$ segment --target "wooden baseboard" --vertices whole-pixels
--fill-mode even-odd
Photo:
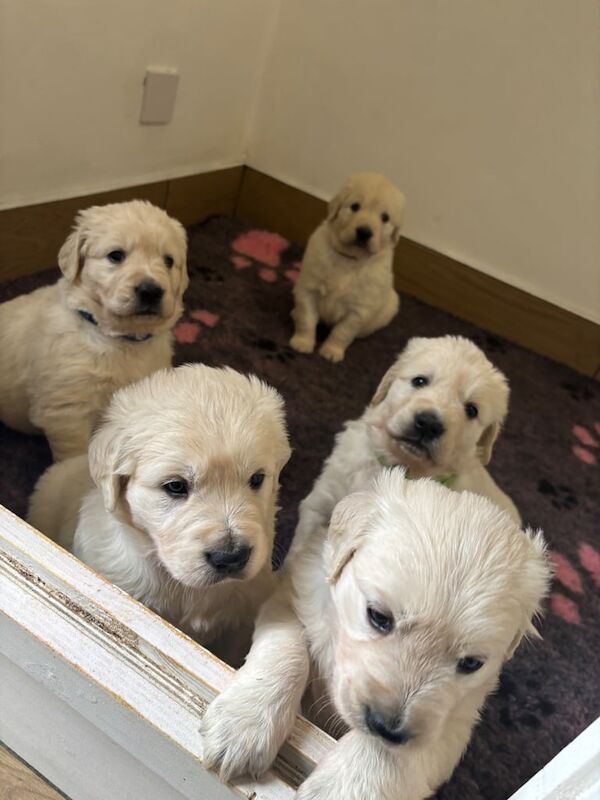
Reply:
[[[600,326],[411,240],[403,237],[396,251],[395,270],[397,288],[403,292],[543,355],[565,364],[586,375],[596,377],[600,374]],[[312,231],[325,215],[327,205],[324,201],[246,166],[235,213],[242,219],[278,232],[293,241],[304,244]]]
[[[126,201],[132,199],[146,199],[166,210],[187,226],[215,214],[233,215],[239,191],[243,167],[234,167],[213,172],[45,203],[0,211],[0,281],[6,280],[46,269],[55,265],[58,251],[70,229],[77,211],[92,205]]]
[[[55,264],[57,252],[69,231],[76,211],[89,205],[143,198],[163,207],[185,225],[193,224],[215,214],[229,215],[278,232],[290,240],[302,244],[326,214],[326,202],[249,167],[235,167],[213,172],[48,203],[0,211],[0,281],[42,270]],[[399,290],[532,350],[569,366],[586,375],[600,378],[600,326],[411,240],[402,237],[395,256],[396,283]]]

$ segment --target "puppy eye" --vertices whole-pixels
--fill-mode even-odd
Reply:
[[[187,497],[188,493],[188,482],[182,479],[176,479],[163,484],[163,488],[167,494],[173,497]]]
[[[477,671],[482,667],[484,662],[480,659],[476,657],[469,656],[459,660],[457,666],[457,671],[462,674],[471,674]]]
[[[353,202],[350,207],[351,211],[356,212],[358,212],[360,209],[361,208],[360,203],[356,202]]]
[[[475,419],[478,415],[478,408],[476,404],[472,403],[466,403],[464,407],[466,414],[469,419]]]
[[[387,212],[383,212],[381,215],[381,219],[383,223],[385,223],[389,222],[390,218],[389,214]]]
[[[376,630],[382,633],[387,634],[392,630],[394,622],[393,617],[390,615],[380,611],[371,606],[367,606],[367,615],[370,625]]]
[[[126,255],[125,251],[120,249],[116,249],[108,253],[106,257],[111,263],[118,264],[122,263],[125,259]]]
[[[169,255],[165,255],[163,260],[167,268],[170,269],[174,266],[174,261],[173,257]]]
[[[415,377],[411,381],[411,383],[414,388],[421,388],[427,386],[429,383],[429,379],[424,376],[420,375]]]
[[[261,487],[264,481],[265,475],[263,471],[256,471],[250,478],[248,483],[251,489],[257,490]]]

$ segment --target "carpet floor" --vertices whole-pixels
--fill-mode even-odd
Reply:
[[[228,365],[245,372],[253,372],[276,387],[285,398],[294,453],[282,476],[281,509],[278,520],[277,557],[282,558],[293,535],[299,501],[308,493],[344,421],[360,415],[382,375],[410,336],[464,335],[472,339],[509,378],[512,389],[509,417],[494,451],[491,472],[502,488],[513,498],[526,523],[543,529],[552,551],[555,577],[541,629],[544,641],[523,645],[504,669],[498,691],[488,703],[465,756],[450,782],[437,795],[444,800],[505,800],[600,714],[600,385],[561,366],[405,295],[399,315],[388,328],[351,346],[343,363],[334,365],[316,356],[302,356],[289,349],[291,292],[302,250],[276,235],[221,217],[190,228],[189,266],[191,281],[186,298],[186,312],[176,329],[176,364],[198,361],[213,365]],[[0,425],[0,502],[23,517],[34,482],[50,462],[48,447],[43,439],[23,436]],[[0,286],[0,302],[57,279],[56,269]]]

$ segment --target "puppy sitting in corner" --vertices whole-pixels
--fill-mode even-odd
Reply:
[[[347,348],[355,338],[367,336],[388,324],[398,311],[399,297],[393,287],[392,261],[394,248],[399,241],[405,206],[405,196],[383,176],[371,173],[360,173],[350,177],[329,205],[328,217],[316,230],[308,241],[299,277],[294,289],[295,306],[291,314],[296,328],[289,345],[299,352],[310,353],[314,350],[317,324],[320,320],[333,327],[319,351],[321,356],[334,362],[342,361]]]
[[[43,287],[0,305],[0,421],[23,433],[45,433],[56,461],[85,452],[92,428],[115,390],[172,363],[172,328],[182,312],[182,296],[188,284],[186,265],[186,234],[182,225],[150,202],[136,201],[92,207],[77,214],[75,226],[59,252],[58,261],[63,276],[56,284]]]

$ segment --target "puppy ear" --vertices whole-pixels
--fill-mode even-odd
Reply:
[[[484,466],[490,462],[492,454],[493,447],[500,431],[500,424],[496,422],[497,423],[492,423],[485,428],[477,444],[477,454],[479,459]]]
[[[335,584],[346,566],[352,558],[359,547],[361,539],[365,536],[372,512],[368,510],[371,497],[370,492],[357,492],[346,497],[336,505],[331,518],[328,533],[328,538],[332,549],[331,570],[328,579],[330,583]]]
[[[396,207],[393,218],[394,224],[394,228],[392,234],[392,243],[395,248],[400,238],[403,225],[406,202],[405,196],[400,192],[398,192],[398,196],[396,204]]]
[[[331,222],[335,220],[345,200],[352,190],[352,183],[351,179],[348,179],[339,191],[331,200],[328,205],[328,213],[327,220]]]
[[[126,428],[106,420],[98,428],[92,436],[88,450],[88,458],[91,477],[102,493],[105,509],[111,513],[116,510],[121,496],[125,481],[124,480],[131,472],[124,463],[124,455],[127,438]]]
[[[547,553],[546,545],[541,531],[536,532],[528,528],[516,534],[526,539],[522,564],[521,583],[519,600],[521,617],[517,631],[505,654],[505,661],[510,659],[524,637],[541,639],[541,636],[532,622],[539,615],[542,601],[548,591],[552,573]]]
[[[69,282],[73,282],[76,278],[83,264],[83,256],[82,251],[84,243],[84,239],[81,232],[81,215],[77,216],[74,228],[65,241],[59,251],[58,258],[58,264],[63,274]]]

